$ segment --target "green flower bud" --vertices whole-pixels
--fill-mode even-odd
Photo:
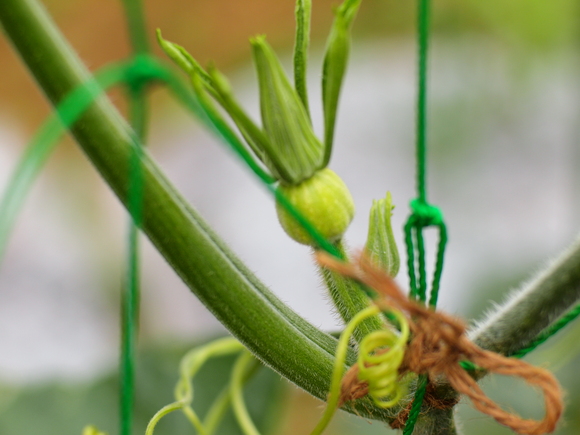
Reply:
[[[391,223],[391,218],[393,207],[390,192],[387,192],[386,197],[379,200],[374,200],[370,211],[368,236],[365,248],[366,253],[374,264],[386,272],[393,278],[398,272],[400,264],[399,254],[393,234]]]
[[[219,103],[235,123],[254,154],[269,170],[273,176],[285,184],[298,184],[307,179],[324,166],[325,151],[324,146],[314,133],[305,103],[302,98],[306,99],[306,94],[299,95],[289,81],[276,55],[263,36],[259,36],[251,40],[253,52],[259,83],[262,124],[261,128],[250,118],[236,100],[226,78],[213,67],[204,70],[194,58],[182,47],[163,39],[159,30],[157,36],[161,46],[168,56],[192,78],[202,84],[202,89],[196,89],[199,98],[204,98],[199,92],[207,92]]]
[[[193,57],[182,47],[163,39],[159,30],[157,34],[159,44],[169,57],[189,75],[194,83],[198,83],[196,90],[198,98],[203,99],[207,93],[220,104],[234,122],[253,153],[269,169],[269,175],[287,185],[297,185],[311,177],[318,171],[326,167],[331,155],[340,90],[344,79],[350,48],[350,38],[352,23],[359,9],[361,0],[345,0],[335,11],[335,19],[328,39],[323,68],[322,90],[324,121],[324,143],[317,138],[312,128],[309,112],[306,80],[307,54],[310,34],[311,0],[296,0],[296,42],[294,52],[294,71],[295,87],[291,85],[276,55],[262,35],[251,40],[252,48],[259,81],[262,127],[258,126],[245,112],[235,99],[225,78],[216,70],[205,71]]]
[[[340,240],[354,217],[354,202],[348,188],[336,173],[326,167],[310,178],[297,185],[281,185],[277,188],[287,199],[316,229],[323,237],[332,242]],[[276,206],[278,218],[283,228],[290,237],[299,243],[312,246],[316,246],[315,242],[297,221],[277,201]]]
[[[272,49],[266,42],[264,35],[251,39],[254,58],[258,76],[260,94],[261,114],[264,131],[269,139],[272,146],[272,152],[276,153],[277,160],[283,162],[284,170],[277,168],[279,173],[285,173],[289,174],[288,178],[281,180],[288,184],[297,184],[309,178],[321,167],[324,154],[324,147],[320,140],[314,134],[307,111],[300,97],[289,81],[277,57]]]

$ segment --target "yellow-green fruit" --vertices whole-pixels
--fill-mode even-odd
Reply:
[[[353,218],[355,209],[352,197],[347,187],[337,174],[326,168],[316,172],[313,176],[297,185],[280,185],[278,189],[287,199],[312,225],[324,238],[333,242],[339,240],[343,235]],[[287,210],[277,200],[276,207],[279,222],[290,237],[299,243],[313,246],[317,245],[312,238],[299,222],[295,220]]]

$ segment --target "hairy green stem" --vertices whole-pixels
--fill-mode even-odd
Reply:
[[[262,361],[288,379],[319,398],[325,399],[330,384],[336,341],[333,337],[320,331],[288,308],[263,285],[227,247],[202,219],[175,190],[145,152],[141,164],[143,184],[143,215],[142,228],[160,252],[183,280],[220,321]],[[89,73],[57,29],[42,6],[33,0],[1,0],[0,5],[0,21],[6,33],[50,101],[55,105],[67,94],[89,78]],[[129,167],[134,145],[129,127],[108,100],[102,98],[97,100],[71,130],[73,135],[105,180],[124,204],[128,204]],[[398,410],[385,411],[376,407],[368,400],[359,400],[347,409],[366,417],[389,421]],[[348,360],[350,365],[354,360],[354,354],[350,350]]]
[[[414,428],[413,435],[457,435],[457,430],[454,417],[454,408],[439,409],[431,407],[424,410],[419,416]]]
[[[580,302],[580,238],[565,251],[532,279],[526,283],[519,289],[513,292],[505,303],[499,306],[474,328],[469,334],[471,339],[482,348],[506,355],[511,355],[523,348],[529,346],[542,331],[573,307]]]
[[[355,315],[369,306],[370,300],[362,290],[358,284],[352,280],[346,278],[335,272],[321,266],[319,269],[335,307],[337,311],[345,323],[351,322]],[[356,341],[360,343],[363,338],[370,333],[385,327],[379,316],[375,316],[364,321],[355,328],[353,335]],[[342,241],[336,244],[336,248],[343,258],[348,258]]]

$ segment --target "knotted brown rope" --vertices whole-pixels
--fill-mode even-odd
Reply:
[[[362,257],[356,265],[341,262],[323,253],[319,253],[317,257],[320,264],[341,274],[355,279],[373,289],[381,296],[375,302],[381,309],[396,308],[407,315],[413,337],[409,344],[399,373],[412,372],[419,374],[427,373],[431,379],[443,374],[456,391],[469,397],[477,409],[520,434],[537,435],[553,432],[563,409],[562,393],[558,383],[549,371],[533,366],[523,361],[481,349],[467,338],[465,325],[462,321],[444,313],[431,310],[407,298],[391,277],[374,267]],[[497,404],[486,396],[475,381],[459,364],[461,360],[468,360],[481,368],[498,374],[521,377],[525,381],[542,389],[544,395],[545,415],[542,421],[524,419],[501,409]],[[359,381],[356,375],[357,368],[351,368],[343,381],[341,403],[361,397],[366,393],[365,385]]]

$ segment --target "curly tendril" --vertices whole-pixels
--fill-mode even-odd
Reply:
[[[374,332],[364,337],[360,344],[359,357],[357,365],[362,366],[369,384],[369,389],[373,391],[375,403],[385,408],[394,406],[404,394],[406,388],[398,379],[398,369],[401,364],[409,334],[409,328],[408,321],[402,313],[393,309],[389,309],[389,313],[393,314],[399,323],[401,330],[400,335],[389,329]],[[329,423],[337,408],[343,405],[342,390],[347,379],[343,375],[347,349],[354,330],[361,322],[380,313],[381,309],[375,305],[371,305],[353,317],[341,334],[337,348],[330,390],[325,411],[320,421],[310,435],[320,435]],[[395,395],[385,400],[391,393]],[[386,380],[381,378],[387,376]]]
[[[239,353],[245,350],[244,346],[234,338],[228,337],[216,340],[204,346],[193,349],[184,356],[180,364],[180,378],[175,389],[175,397],[176,401],[164,407],[155,414],[148,423],[146,430],[145,435],[153,435],[157,423],[166,415],[174,411],[181,410],[200,435],[210,435],[213,431],[221,419],[231,395],[220,396],[208,413],[207,419],[203,423],[191,406],[194,395],[192,379],[206,362],[210,359],[216,357]]]
[[[368,383],[368,393],[376,405],[383,408],[394,407],[405,394],[407,389],[406,383],[399,380],[399,374],[398,370],[403,360],[409,335],[409,323],[403,314],[395,309],[389,312],[395,317],[401,329],[399,335],[389,328],[373,332],[364,337],[359,346],[358,365],[358,379]],[[375,312],[381,311],[377,306]]]
[[[242,393],[243,384],[247,381],[254,358],[235,338],[223,338],[188,352],[180,363],[180,378],[175,390],[175,401],[159,410],[151,419],[144,435],[152,435],[157,424],[165,415],[178,410],[182,411],[200,435],[210,435],[214,432],[226,409],[231,403],[236,418],[244,435],[260,435],[247,411]],[[402,362],[409,336],[409,324],[404,315],[398,310],[389,308],[388,312],[393,322],[397,323],[400,330],[399,334],[393,329],[385,329],[371,333],[364,337],[360,344],[358,362],[358,380],[368,383],[368,393],[379,407],[387,408],[396,405],[406,391],[406,383],[399,380],[398,369]],[[202,366],[211,358],[236,353],[241,354],[235,364],[230,385],[214,404],[203,422],[191,407],[193,399],[193,390],[192,379]],[[377,315],[383,310],[375,305],[371,305],[354,316],[342,333],[337,348],[331,386],[326,409],[321,419],[310,435],[320,435],[324,431],[336,410],[342,405],[341,390],[347,380],[343,376],[347,350],[355,328],[366,319]]]

